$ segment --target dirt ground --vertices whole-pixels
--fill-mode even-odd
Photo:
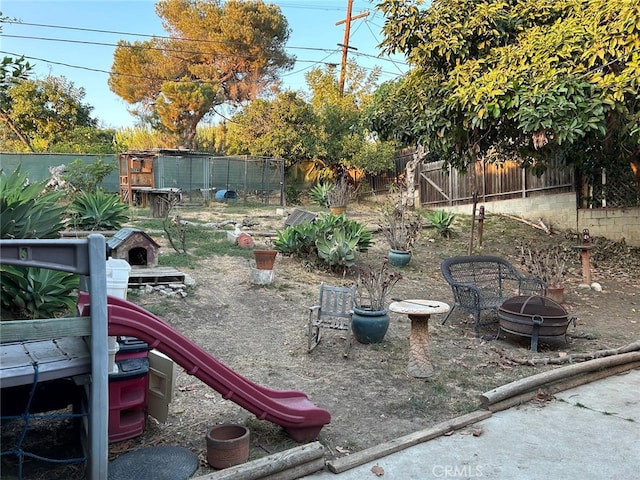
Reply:
[[[309,355],[306,334],[308,307],[315,302],[320,282],[336,284],[344,280],[338,275],[313,270],[299,260],[279,255],[275,267],[275,282],[267,287],[251,284],[249,261],[238,257],[219,256],[202,260],[197,269],[181,269],[197,282],[186,298],[169,298],[159,295],[130,295],[129,299],[150,309],[237,372],[255,382],[272,388],[303,390],[315,404],[332,412],[332,422],[323,428],[318,438],[330,457],[343,456],[416,431],[479,408],[479,396],[487,390],[555,367],[522,365],[513,359],[556,357],[562,353],[587,352],[620,347],[640,338],[640,251],[596,237],[592,278],[602,286],[602,291],[579,289],[582,271],[577,254],[569,269],[564,306],[577,323],[569,326],[567,340],[541,344],[538,354],[530,352],[528,344],[504,338],[494,339],[499,327],[497,322],[482,328],[482,339],[475,338],[472,318],[462,312],[455,313],[444,326],[440,315],[433,316],[430,323],[430,351],[436,374],[430,380],[416,379],[407,374],[410,324],[406,316],[391,313],[391,325],[382,344],[365,345],[354,342],[347,359],[343,358],[344,332],[328,331],[319,346]],[[110,459],[133,449],[154,445],[181,445],[200,455],[199,476],[212,471],[206,464],[205,434],[210,427],[222,423],[244,423],[250,428],[252,437],[250,460],[297,446],[278,426],[259,420],[195,378],[180,370],[168,421],[162,425],[150,418],[142,437],[110,445]],[[434,230],[426,228],[415,249],[411,263],[400,270],[403,276],[391,295],[398,298],[425,298],[452,303],[452,295],[439,270],[442,259],[467,252],[469,245],[469,218],[459,218],[455,225],[456,234],[450,239],[439,238]],[[550,236],[526,224],[489,214],[485,223],[482,247],[474,245],[474,253],[497,254],[519,264],[514,242],[519,239],[575,244],[576,239],[562,231]],[[258,231],[281,229],[285,220],[272,208],[256,214]],[[375,227],[376,223],[370,205],[350,205],[348,217]],[[374,263],[386,253],[384,240],[376,236],[374,248],[361,258]],[[225,213],[212,209],[210,218],[218,222]]]

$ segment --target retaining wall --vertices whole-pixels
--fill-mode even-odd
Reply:
[[[484,205],[486,214],[508,214],[520,217],[536,223],[540,218],[546,225],[558,230],[570,230],[580,232],[585,228],[589,230],[591,236],[603,236],[613,241],[619,241],[623,239],[629,245],[640,247],[640,207],[585,209],[576,209],[576,199],[575,192],[496,201],[479,202],[477,206]],[[437,207],[451,212],[471,215],[471,205]]]

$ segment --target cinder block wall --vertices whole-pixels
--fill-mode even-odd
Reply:
[[[591,235],[604,236],[612,240],[619,240],[623,238],[628,245],[636,246],[640,247],[640,207],[627,207],[629,208],[601,209],[583,209],[579,210],[580,222],[583,228],[588,228]]]
[[[619,241],[623,239],[629,245],[640,247],[640,207],[606,209],[576,209],[576,200],[575,193],[558,194],[478,203],[478,207],[484,205],[486,214],[508,214],[520,217],[533,222],[537,222],[541,219],[546,225],[558,230],[569,230],[581,232],[585,228],[589,230],[591,236],[603,236],[613,241]],[[471,204],[450,207],[441,207],[445,210],[457,213],[471,215]]]

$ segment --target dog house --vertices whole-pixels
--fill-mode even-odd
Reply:
[[[111,252],[110,256],[115,259],[121,259],[125,260],[132,266],[137,266],[156,267],[158,264],[158,252],[160,245],[153,240],[149,235],[139,229],[131,228],[123,228],[108,240],[107,244]]]

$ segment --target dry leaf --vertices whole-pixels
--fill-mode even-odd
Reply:
[[[336,446],[335,449],[340,453],[349,454],[350,452],[347,448],[339,447],[341,446]]]
[[[381,467],[377,465],[374,465],[371,470],[375,475],[379,477],[384,475],[384,469]]]
[[[444,433],[443,436],[450,436],[454,434],[454,431],[452,430],[449,431]]]

